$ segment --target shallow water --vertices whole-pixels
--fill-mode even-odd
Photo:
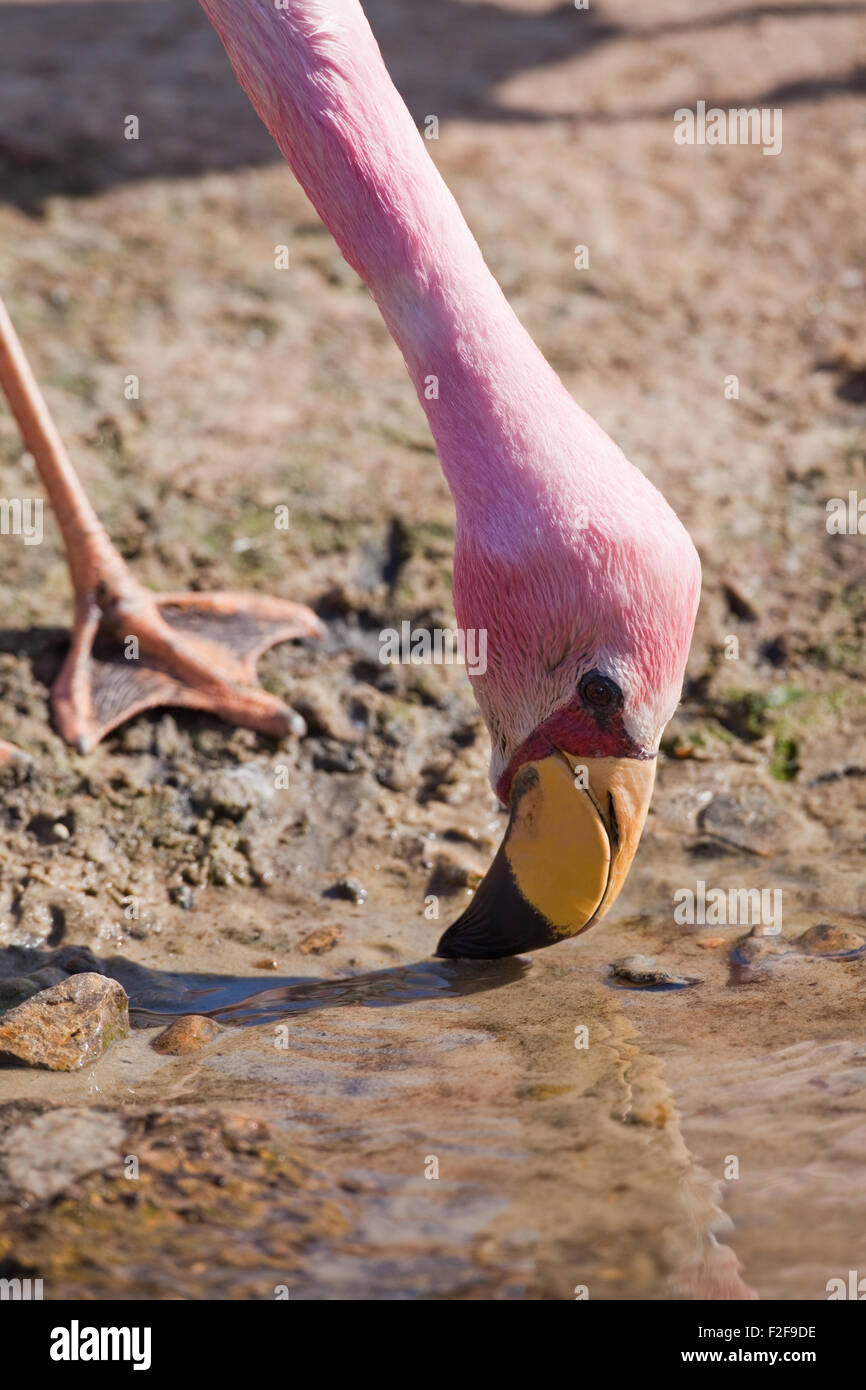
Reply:
[[[130,996],[130,1018],[134,1027],[153,1027],[189,1013],[205,1015],[227,1025],[256,1025],[301,1012],[358,1005],[374,1008],[386,1008],[421,1000],[470,995],[520,979],[529,966],[520,959],[458,963],[430,961],[332,980],[310,977],[277,978],[267,989],[258,988],[260,980],[168,972],[151,985],[139,986]]]

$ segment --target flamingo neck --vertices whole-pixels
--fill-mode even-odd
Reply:
[[[358,0],[289,0],[283,9],[270,0],[201,0],[251,101],[349,263],[367,283],[403,356],[432,430],[459,513],[476,512],[510,484],[516,498],[538,483],[527,479],[544,419],[559,410],[577,413],[588,424],[511,310],[390,78]]]

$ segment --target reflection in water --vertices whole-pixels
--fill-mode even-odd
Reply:
[[[134,1027],[152,1027],[169,1022],[182,1014],[203,1014],[227,1025],[249,1025],[269,1022],[293,1013],[352,1005],[387,1007],[434,998],[468,996],[520,980],[531,967],[518,957],[492,961],[430,961],[332,980],[304,977],[283,978],[262,991],[259,980],[190,974],[150,973],[130,990],[130,1017]]]

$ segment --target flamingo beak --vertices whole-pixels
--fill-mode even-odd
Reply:
[[[512,784],[510,821],[498,853],[465,912],[441,937],[436,954],[441,957],[490,958],[506,956],[551,945],[586,930],[608,911],[623,885],[636,850],[648,811],[655,775],[655,760],[618,757],[582,759],[559,751],[520,768]]]

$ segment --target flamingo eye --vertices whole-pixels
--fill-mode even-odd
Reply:
[[[582,678],[578,687],[578,692],[584,703],[601,713],[610,713],[620,708],[623,702],[622,692],[615,682],[597,671],[591,671]]]

